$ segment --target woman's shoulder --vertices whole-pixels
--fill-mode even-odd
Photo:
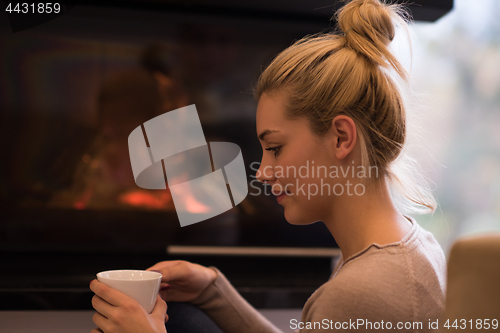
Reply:
[[[413,220],[413,229],[399,242],[383,245],[373,244],[359,254],[347,259],[343,266],[336,275],[337,283],[352,283],[361,284],[367,287],[375,285],[379,286],[390,282],[393,288],[406,288],[409,284],[416,283],[423,285],[433,285],[428,288],[435,288],[440,287],[444,289],[446,278],[446,260],[443,250],[432,234],[424,229]]]
[[[362,314],[376,318],[390,314],[394,319],[403,318],[418,318],[423,317],[415,312],[419,304],[427,304],[430,311],[440,312],[443,307],[446,276],[446,264],[444,255],[439,245],[432,235],[417,225],[413,233],[400,242],[383,246],[373,244],[357,255],[348,258],[332,279],[320,287],[310,298],[306,304],[304,312],[314,316],[330,316],[344,318]]]
[[[401,275],[405,272],[413,276],[416,271],[421,271],[434,270],[440,276],[445,277],[446,271],[446,261],[444,252],[432,233],[422,228],[415,220],[411,219],[413,225],[411,229],[408,233],[401,241],[382,245],[374,243],[351,257],[346,259],[341,270],[343,274],[353,278],[353,276],[362,277],[364,272],[370,272],[370,277],[372,280],[376,278],[384,279],[393,276]]]

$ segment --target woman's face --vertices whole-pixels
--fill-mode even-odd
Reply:
[[[263,154],[261,164],[257,174],[257,179],[272,186],[273,194],[277,195],[277,200],[284,207],[286,220],[292,224],[307,224],[324,219],[331,210],[333,205],[334,195],[328,195],[327,186],[331,188],[337,180],[329,177],[330,166],[337,164],[332,148],[332,137],[328,134],[320,138],[312,132],[308,120],[303,117],[292,120],[286,118],[283,101],[286,95],[281,93],[276,93],[271,95],[263,94],[259,101],[257,111],[257,133],[263,149]],[[319,166],[326,167],[327,173],[322,167],[319,177],[317,173]]]

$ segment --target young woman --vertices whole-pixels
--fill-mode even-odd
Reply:
[[[352,0],[337,14],[341,34],[326,34],[303,38],[279,54],[261,75],[256,92],[259,101],[257,111],[257,133],[263,148],[263,156],[257,179],[271,185],[289,223],[303,225],[323,220],[342,251],[342,258],[331,279],[318,289],[305,304],[300,322],[294,324],[303,332],[318,332],[327,328],[361,332],[384,328],[400,331],[430,332],[429,322],[439,318],[444,302],[446,263],[442,250],[432,235],[423,229],[412,219],[401,214],[391,198],[389,184],[407,184],[404,177],[393,170],[394,163],[401,157],[406,135],[405,109],[400,92],[388,73],[389,68],[406,79],[405,71],[387,48],[395,33],[394,20],[397,16],[397,7],[384,5],[377,0]],[[278,332],[276,328],[247,303],[216,268],[209,268],[182,261],[160,262],[149,269],[161,271],[170,290],[162,292],[163,299],[169,302],[189,302],[200,308],[225,332]],[[148,316],[135,302],[94,280],[90,287],[96,294],[93,303],[97,312],[93,322],[105,332],[166,332],[163,325],[165,305],[159,297],[154,313]],[[406,187],[402,191],[407,200],[432,211],[436,204],[426,190],[418,186]],[[296,171],[305,166],[316,170],[315,176],[303,177]]]

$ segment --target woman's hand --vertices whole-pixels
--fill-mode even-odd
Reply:
[[[216,271],[203,266],[185,261],[163,261],[147,269],[148,270],[155,270],[161,272],[162,276],[162,285],[160,294],[165,301],[182,302],[191,302],[197,298],[206,288],[214,282],[217,277]],[[169,286],[168,291],[164,289]]]
[[[139,332],[144,333],[166,333],[165,322],[169,319],[166,314],[167,306],[160,296],[157,296],[156,304],[151,314],[148,314],[142,306],[138,302],[126,295],[116,290],[111,288],[97,280],[93,280],[90,284],[90,288],[95,294],[92,300],[92,305],[97,312],[93,317],[93,321],[99,328],[91,331],[91,333],[135,333]]]

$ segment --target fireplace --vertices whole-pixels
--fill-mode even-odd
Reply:
[[[335,8],[319,2],[306,8],[256,0],[246,6],[230,7],[224,2],[193,2],[188,6],[179,1],[84,1],[64,5],[65,14],[45,23],[13,32],[12,17],[0,16],[1,69],[0,88],[2,163],[0,176],[2,216],[0,224],[0,291],[3,309],[90,309],[89,281],[101,270],[125,268],[146,268],[161,260],[184,259],[218,267],[253,304],[260,307],[301,307],[312,291],[329,278],[332,259],[340,252],[326,227],[320,222],[310,226],[290,226],[274,197],[254,178],[262,152],[255,131],[255,108],[252,90],[262,69],[278,52],[305,35],[333,28],[334,23],[328,20]],[[196,105],[205,137],[209,141],[225,141],[237,144],[241,149],[249,185],[249,195],[240,205],[208,220],[181,228],[168,190],[144,190],[135,185],[128,155],[127,136],[133,129],[154,116],[190,104]],[[451,9],[450,1],[442,1],[419,13],[433,20]]]

